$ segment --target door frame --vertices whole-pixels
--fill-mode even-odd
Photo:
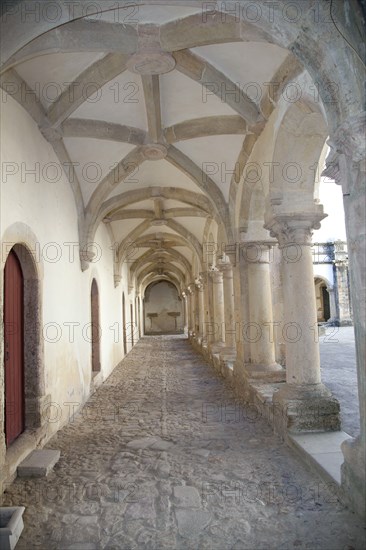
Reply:
[[[16,231],[12,226],[4,233],[1,278],[1,283],[0,301],[2,314],[1,319],[1,330],[4,334],[4,271],[6,260],[11,250],[15,253],[19,261],[23,275],[24,300],[23,298],[24,372],[25,418],[25,431],[16,439],[20,439],[29,429],[41,429],[48,421],[47,411],[43,409],[50,398],[45,395],[44,347],[44,341],[42,333],[42,290],[43,268],[42,264],[36,253],[38,241],[29,228],[23,224],[16,224]],[[4,380],[4,349],[1,353],[1,380]],[[0,393],[0,405],[4,411],[5,394],[3,383],[3,389]],[[3,437],[5,449],[5,427],[3,418],[0,428],[0,437]],[[20,237],[26,233],[27,239]],[[19,242],[14,238],[19,237]],[[6,242],[6,250],[3,249]]]

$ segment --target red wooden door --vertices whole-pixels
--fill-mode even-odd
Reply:
[[[133,311],[133,306],[131,303],[130,307],[130,311],[131,327],[131,339],[132,347],[134,344],[134,328]]]
[[[15,253],[11,251],[5,264],[4,283],[4,331],[5,353],[4,359],[5,381],[5,425],[6,445],[9,446],[24,430],[24,353],[23,344],[24,340],[23,335],[23,276],[21,267],[18,259]]]
[[[97,284],[95,280],[93,280],[91,290],[91,306],[92,340],[92,370],[94,373],[100,371],[100,337],[99,314],[99,296]]]
[[[123,325],[122,329],[123,337],[123,345],[124,355],[128,354],[127,353],[127,342],[126,325],[126,321],[125,302],[125,297],[123,292],[122,301],[122,319]]]

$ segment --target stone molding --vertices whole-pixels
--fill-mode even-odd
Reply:
[[[349,157],[355,162],[359,162],[366,159],[366,111],[364,111],[359,114],[349,118],[340,126],[339,126],[331,136],[328,142],[329,146],[337,152],[337,153],[344,154]]]

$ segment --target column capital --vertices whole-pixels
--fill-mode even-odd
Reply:
[[[230,260],[231,265],[234,267],[236,266],[238,255],[238,242],[230,242],[225,245],[225,254]]]
[[[222,272],[224,277],[227,278],[233,277],[233,267],[229,259],[229,258],[224,255],[223,257],[219,258],[217,265],[217,268]]]
[[[216,267],[212,267],[209,272],[209,274],[213,280],[213,283],[219,284],[217,283],[222,283],[223,279],[223,273]]]
[[[114,274],[114,286],[117,287],[118,287],[122,279],[122,275],[118,274]]]
[[[326,159],[326,166],[321,175],[334,180],[336,184],[342,185],[344,194],[349,194],[350,188],[357,181],[357,177],[354,171],[353,163],[357,164],[361,162],[361,170],[365,172],[366,152],[366,141],[365,137],[366,131],[366,112],[361,112],[360,114],[349,118],[340,126],[334,131],[327,142],[330,147],[330,151]]]
[[[199,278],[201,282],[202,288],[206,288],[206,287],[208,283],[209,272],[208,271],[204,271],[199,273]]]
[[[204,287],[204,280],[200,277],[202,276],[198,276],[195,280],[195,286],[198,290],[202,290]]]
[[[274,215],[266,221],[266,227],[270,232],[271,236],[276,237],[279,243],[279,248],[283,248],[292,244],[310,246],[312,245],[312,241],[313,229],[320,229],[320,221],[326,217],[321,208],[321,210],[306,213],[286,214],[280,214]]]

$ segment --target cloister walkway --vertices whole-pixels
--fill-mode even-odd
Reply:
[[[25,527],[17,549],[78,549],[221,550],[318,549],[327,550],[364,548],[365,534],[361,520],[344,507],[318,478],[299,462],[296,456],[272,432],[271,428],[249,407],[245,407],[236,400],[231,390],[193,350],[185,337],[169,336],[143,338],[92,397],[79,415],[71,419],[45,447],[61,450],[61,459],[48,477],[36,480],[16,480],[5,494],[5,505],[25,505]]]

